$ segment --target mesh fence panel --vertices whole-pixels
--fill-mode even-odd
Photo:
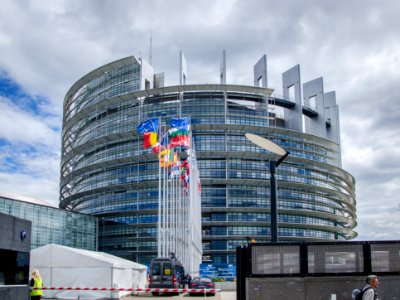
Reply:
[[[370,244],[371,250],[371,264],[372,272],[400,272],[400,244]]]
[[[281,274],[300,274],[300,246],[294,245],[283,245],[281,246],[253,246],[251,256],[252,254],[252,273],[258,275]]]
[[[308,273],[344,273],[363,272],[364,267],[363,254],[363,249],[361,244],[349,244],[347,245],[344,244],[340,245],[308,245]]]

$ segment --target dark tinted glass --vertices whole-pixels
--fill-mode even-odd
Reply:
[[[7,250],[0,249],[0,284],[8,285],[19,284],[28,284],[29,278],[29,252],[22,252]]]
[[[153,264],[151,267],[151,274],[154,275],[161,275],[160,269],[161,271],[160,264]]]

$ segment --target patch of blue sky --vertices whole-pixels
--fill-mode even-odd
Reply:
[[[1,159],[0,172],[15,173],[20,173],[22,169],[23,170],[24,170],[24,166],[21,163],[16,157],[11,156],[7,156]]]
[[[9,141],[9,140],[2,138],[0,138],[0,148],[1,150],[8,151],[13,154],[16,155],[19,153],[39,153],[43,152],[40,148],[40,150],[36,147],[32,145],[20,142],[14,143]]]
[[[15,151],[15,149],[12,145],[11,143],[4,139],[0,139],[0,172],[4,172],[11,173],[19,172],[23,167],[23,166],[20,161],[18,151]]]
[[[8,140],[1,138],[0,139],[0,148],[6,146],[10,145],[10,142]]]
[[[7,98],[15,105],[21,110],[29,112],[34,115],[45,117],[52,115],[45,111],[41,108],[49,104],[49,100],[44,97],[40,96],[33,96],[28,94],[19,84],[9,77],[7,73],[3,71],[0,71],[0,96]]]
[[[4,139],[0,139],[0,172],[13,173],[18,173],[23,174],[32,175],[32,170],[26,167],[26,160],[30,159],[34,160],[43,157],[54,157],[54,154],[45,150],[38,149],[30,145],[24,144],[25,145],[20,144],[16,145]]]

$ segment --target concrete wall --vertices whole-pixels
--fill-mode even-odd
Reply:
[[[11,250],[23,252],[30,252],[31,246],[31,221],[26,220],[14,217],[6,214],[0,213],[0,249]],[[26,234],[25,239],[21,238],[21,233],[23,230]]]
[[[31,248],[31,221],[18,218],[6,214],[0,213],[0,249],[23,252],[29,253]],[[0,300],[29,300],[29,287],[26,285],[0,285]],[[5,272],[9,272],[9,266],[0,260],[0,273]],[[25,234],[21,235],[22,231]]]
[[[328,300],[332,299],[341,300],[345,300],[352,299],[351,294],[354,289],[363,287],[365,280],[365,276],[339,276],[335,277],[303,277],[281,278],[246,278],[246,300],[282,300],[286,299],[307,300]],[[389,300],[400,299],[400,275],[396,276],[379,276],[380,281],[380,285],[378,289],[379,300]]]

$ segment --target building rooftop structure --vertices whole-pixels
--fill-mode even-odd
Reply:
[[[31,203],[46,206],[53,207],[57,207],[55,204],[48,202],[42,199],[40,199],[30,196],[17,194],[11,193],[7,193],[1,192],[0,195],[0,197],[2,197],[16,200]]]

